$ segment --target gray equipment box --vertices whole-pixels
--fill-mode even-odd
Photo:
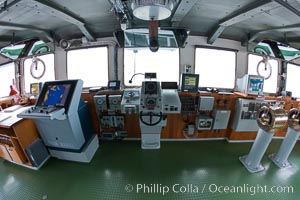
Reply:
[[[199,110],[200,111],[209,111],[213,110],[214,103],[214,99],[216,98],[212,97],[204,96],[200,96],[199,99],[199,104],[198,102]]]
[[[214,109],[212,115],[214,119],[213,129],[215,130],[226,129],[227,129],[228,123],[230,116],[231,111],[229,110],[218,109]]]
[[[236,102],[235,109],[234,117],[232,123],[232,129],[237,132],[253,132],[258,131],[259,128],[256,121],[256,114],[259,109],[263,104],[263,100],[246,99],[238,98]]]

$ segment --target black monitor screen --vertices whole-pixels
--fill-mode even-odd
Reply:
[[[199,78],[199,74],[182,74],[181,85],[181,91],[193,92],[197,92],[198,90]]]
[[[67,111],[70,104],[71,98],[74,92],[77,82],[77,80],[70,80],[66,81],[60,81],[46,82],[43,87],[40,95],[37,102],[36,106],[47,106],[64,107]]]
[[[161,82],[161,88],[164,89],[173,89],[177,90],[178,89],[177,82]]]

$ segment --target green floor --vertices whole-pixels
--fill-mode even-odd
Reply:
[[[63,200],[73,200],[80,199],[84,200],[97,199],[201,199],[240,200],[253,199],[274,200],[289,199],[293,200],[299,199],[300,193],[300,145],[298,141],[289,159],[294,166],[288,169],[280,170],[265,155],[262,162],[267,169],[263,172],[252,174],[247,171],[238,160],[238,156],[247,154],[251,147],[252,143],[229,143],[225,141],[170,142],[162,142],[160,150],[140,150],[140,141],[116,141],[102,143],[91,163],[87,164],[65,161],[52,158],[38,171],[27,169],[0,159],[0,200],[31,200],[40,199]],[[281,140],[273,140],[266,154],[276,151],[281,144]],[[275,192],[264,192],[264,189],[271,190]],[[279,186],[276,191],[273,186]],[[291,186],[289,191],[285,186]],[[234,188],[239,191],[234,193]],[[164,189],[166,193],[162,194]],[[217,187],[220,192],[216,191]]]

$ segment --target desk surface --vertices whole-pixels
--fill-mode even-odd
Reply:
[[[18,118],[17,115],[18,114],[29,108],[30,107],[22,107],[18,108],[19,109],[12,111],[14,112],[7,112],[1,111],[0,114],[0,127],[7,128],[11,127],[13,125],[21,120],[22,120],[22,118]]]

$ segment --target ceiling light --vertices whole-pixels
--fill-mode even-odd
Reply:
[[[133,15],[138,18],[144,20],[162,20],[167,18],[171,16],[171,13],[174,6],[173,0],[133,0],[132,5]]]

